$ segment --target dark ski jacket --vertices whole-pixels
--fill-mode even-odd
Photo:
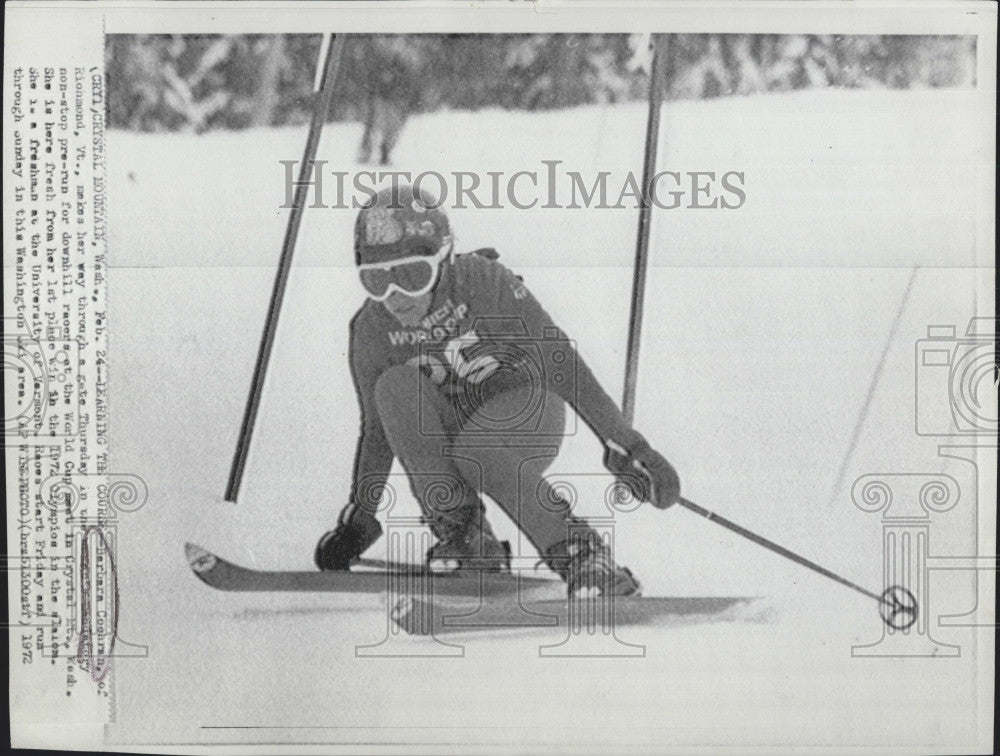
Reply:
[[[404,327],[381,303],[368,299],[350,322],[350,366],[361,409],[361,427],[353,473],[351,502],[370,501],[386,482],[393,458],[374,399],[376,381],[389,368],[407,363],[420,368],[451,400],[458,413],[470,415],[477,407],[500,392],[540,382],[570,405],[602,442],[611,441],[628,450],[642,437],[632,429],[576,351],[575,345],[555,324],[517,275],[496,260],[492,249],[461,255],[444,265],[428,313],[418,327]]]

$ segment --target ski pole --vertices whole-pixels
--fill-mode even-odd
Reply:
[[[724,517],[682,497],[678,497],[677,504],[765,548],[878,602],[880,606],[880,615],[886,624],[898,630],[906,630],[916,622],[918,611],[916,599],[908,589],[899,585],[890,586],[880,595],[868,590],[857,584]],[[656,494],[649,476],[641,466],[631,464],[627,456],[610,445],[606,448],[605,465],[616,474],[617,479],[638,499],[652,502],[656,502]]]
[[[746,529],[736,523],[693,502],[682,497],[676,502],[681,506],[769,550],[879,602],[881,618],[894,629],[905,630],[914,624],[917,618],[917,607],[916,600],[912,593],[904,587],[896,585],[889,588],[879,595],[819,565],[760,535]]]
[[[726,518],[682,497],[678,499],[677,503],[695,513],[702,516],[743,537],[774,552],[873,599],[881,601],[881,597],[874,593],[785,548],[780,545],[741,526]]]

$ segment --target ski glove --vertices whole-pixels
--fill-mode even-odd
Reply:
[[[380,538],[383,530],[378,520],[367,514],[358,513],[351,517],[342,519],[335,528],[322,536],[315,549],[314,560],[317,567],[321,570],[348,570],[352,561],[359,556]]]
[[[619,481],[626,486],[637,499],[651,503],[658,508],[665,509],[676,503],[680,497],[680,483],[678,474],[672,465],[660,454],[649,446],[648,442],[641,438],[627,449],[611,441],[607,442],[604,460],[605,467],[616,476]]]

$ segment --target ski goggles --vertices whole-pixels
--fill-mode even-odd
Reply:
[[[447,258],[453,247],[449,241],[434,255],[412,255],[380,263],[366,263],[358,266],[360,280],[370,298],[378,302],[385,301],[394,291],[399,291],[409,296],[420,296],[431,290],[437,282],[442,261]]]

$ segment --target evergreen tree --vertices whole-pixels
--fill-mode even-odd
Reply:
[[[406,112],[417,113],[447,108],[464,109],[493,108],[539,110],[644,99],[648,88],[648,35],[595,34],[445,35],[351,35],[330,119],[363,120],[373,97],[394,97]],[[234,129],[308,122],[320,35],[109,35],[106,50],[110,95],[109,110],[111,126],[142,131],[203,131],[216,128]],[[666,98],[706,98],[821,87],[969,87],[975,85],[975,38],[951,36],[664,34],[664,53],[667,57]]]

